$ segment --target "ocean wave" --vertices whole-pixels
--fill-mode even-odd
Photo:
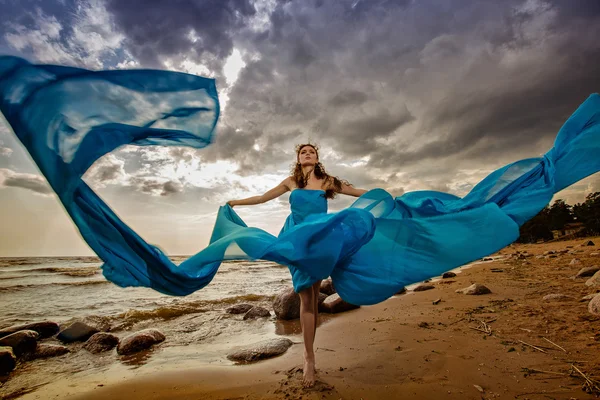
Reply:
[[[0,286],[0,292],[21,291],[19,290],[33,289],[42,287],[61,286],[76,286],[99,285],[108,284],[112,282],[104,280],[93,280],[91,281],[65,282],[58,282],[38,284],[21,285],[3,286],[5,287]]]
[[[0,277],[2,273],[22,273],[24,277],[39,273],[53,273],[70,276],[77,277],[87,277],[92,276],[101,272],[101,268],[95,266],[93,267],[45,267],[41,268],[21,269],[12,269],[9,271],[0,271]]]
[[[122,323],[129,325],[151,319],[170,320],[184,315],[200,313],[217,310],[230,305],[245,302],[269,302],[273,300],[274,296],[254,294],[248,294],[213,300],[201,300],[162,306],[154,309],[148,310],[131,309],[114,317],[114,319]]]
[[[20,276],[0,276],[0,280],[6,280],[17,279],[21,279],[24,277],[19,275]]]

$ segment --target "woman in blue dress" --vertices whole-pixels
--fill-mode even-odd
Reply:
[[[498,251],[519,238],[519,228],[547,205],[556,193],[590,175],[600,171],[600,95],[593,94],[579,106],[558,132],[553,146],[544,155],[516,161],[495,170],[477,184],[462,198],[452,194],[432,191],[414,191],[395,198],[383,189],[361,190],[326,174],[319,161],[317,149],[311,145],[299,146],[294,173],[275,188],[261,196],[231,202],[219,208],[209,244],[178,266],[157,246],[148,243],[121,219],[81,178],[97,159],[125,145],[151,146],[188,146],[200,149],[212,144],[220,108],[214,80],[170,71],[134,70],[89,71],[65,66],[31,64],[17,57],[0,56],[0,110],[45,177],[90,248],[103,260],[102,270],[106,279],[122,287],[148,287],[168,295],[185,296],[210,284],[223,260],[263,259],[289,266],[295,291],[302,299],[302,325],[306,348],[304,381],[307,386],[314,384],[314,342],[319,281],[330,276],[340,297],[346,302],[357,305],[370,305],[384,301],[406,285],[424,280]],[[231,206],[259,204],[279,196],[290,190],[291,213],[278,237],[248,225],[235,213]],[[327,213],[327,200],[337,193],[359,197],[351,206],[335,213]]]
[[[230,207],[261,204],[274,199],[287,192],[306,191],[302,194],[316,198],[310,204],[316,205],[307,212],[295,212],[293,198],[289,198],[292,205],[292,212],[283,228],[282,233],[301,222],[306,215],[300,214],[318,214],[327,212],[327,199],[333,198],[337,193],[359,197],[368,190],[355,188],[347,182],[327,174],[323,166],[319,160],[318,147],[312,144],[301,144],[296,147],[297,159],[291,175],[286,178],[277,186],[262,195],[239,200],[232,200],[227,203]],[[295,288],[298,292],[300,299],[300,320],[304,342],[304,347],[303,383],[305,387],[313,386],[315,379],[315,367],[314,342],[318,318],[318,300],[322,278],[313,278],[299,270],[290,266]],[[301,193],[293,193],[294,197]]]

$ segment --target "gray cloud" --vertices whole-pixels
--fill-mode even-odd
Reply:
[[[107,0],[107,8],[113,15],[116,23],[127,36],[127,49],[146,65],[160,65],[162,57],[184,56],[191,59],[199,59],[204,55],[206,63],[220,70],[220,61],[229,55],[233,48],[232,34],[245,26],[247,18],[253,16],[256,12],[251,0],[208,0],[200,2],[192,0],[184,0],[173,3],[157,0],[133,0],[129,1]]]
[[[365,93],[355,90],[348,89],[344,89],[331,98],[328,103],[333,106],[339,107],[350,106],[359,106],[367,101],[368,97]]]
[[[132,177],[129,181],[129,185],[134,187],[138,191],[144,193],[154,195],[167,196],[184,191],[183,190],[183,185],[179,182],[170,180],[168,181],[164,181],[153,178],[137,177]]]
[[[291,146],[298,136],[311,137],[347,158],[370,156],[368,167],[384,173],[401,170],[418,172],[433,162],[437,172],[430,180],[419,183],[428,189],[443,189],[459,168],[496,168],[500,163],[537,155],[547,150],[561,125],[588,95],[600,89],[598,66],[600,47],[594,38],[599,36],[600,18],[591,2],[571,7],[563,1],[515,2],[485,3],[473,1],[454,1],[441,6],[425,1],[386,9],[385,13],[367,10],[360,15],[361,25],[348,10],[348,2],[323,2],[319,8],[309,2],[279,4],[273,14],[270,32],[241,43],[260,59],[249,62],[231,91],[226,118],[235,126],[250,126],[262,134],[254,140],[268,137],[268,143],[280,147]],[[311,56],[294,63],[299,47]],[[389,183],[401,192],[405,186],[401,181]]]
[[[31,174],[20,173],[4,168],[0,168],[0,188],[5,187],[16,187],[32,191],[39,194],[46,195],[53,193],[53,191],[44,178],[40,176]]]
[[[223,62],[235,46],[241,53],[246,65],[235,84],[227,90],[229,100],[220,121],[214,145],[200,151],[180,149],[139,161],[147,170],[176,161],[190,162],[196,156],[207,162],[226,159],[238,163],[241,176],[284,169],[294,160],[293,144],[311,139],[343,160],[369,157],[367,168],[372,170],[371,183],[379,182],[372,176],[389,176],[401,170],[413,177],[426,175],[431,164],[437,172],[421,180],[424,187],[443,187],[457,168],[486,169],[505,160],[537,155],[547,149],[561,124],[589,94],[600,89],[598,66],[600,59],[600,11],[597,0],[568,1],[558,0],[483,2],[474,0],[430,1],[349,0],[335,1],[280,1],[267,4],[247,0],[198,2],[185,0],[173,6],[164,2],[123,2],[107,0],[107,8],[118,31],[125,34],[125,49],[133,53],[145,66],[156,66],[168,59],[201,61],[219,79]],[[402,190],[408,186],[400,178],[378,183]],[[256,17],[263,11],[266,24],[256,28]],[[106,166],[105,174],[117,173]]]

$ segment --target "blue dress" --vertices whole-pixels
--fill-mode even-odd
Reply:
[[[99,158],[125,144],[203,147],[210,145],[219,114],[219,105],[215,83],[212,79],[174,72],[145,70],[95,71],[52,65],[33,65],[19,57],[0,57],[0,110],[49,183],[89,246],[104,261],[103,272],[107,279],[121,286],[145,286],[170,295],[186,295],[209,285],[223,260],[244,259],[266,259],[290,267],[295,289],[301,290],[330,275],[342,299],[357,305],[372,304],[385,300],[405,285],[429,278],[499,250],[518,238],[520,226],[546,206],[556,192],[600,170],[600,96],[594,93],[576,110],[559,131],[553,147],[543,156],[517,161],[496,170],[480,182],[463,198],[445,193],[430,191],[410,192],[395,198],[382,189],[374,189],[361,196],[348,208],[336,213],[327,213],[327,203],[322,191],[294,190],[290,195],[291,213],[278,237],[248,225],[227,205],[219,208],[209,245],[179,265],[175,265],[158,247],[147,243],[120,219],[111,209],[80,177]]]

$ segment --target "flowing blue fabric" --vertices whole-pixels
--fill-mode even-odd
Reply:
[[[321,190],[296,189],[290,195],[291,213],[278,237],[249,226],[228,205],[220,206],[209,246],[176,267],[159,248],[148,244],[126,225],[81,179],[86,170],[101,156],[125,144],[206,147],[210,142],[220,110],[214,80],[184,74],[162,71],[91,71],[48,65],[33,65],[16,57],[0,57],[0,109],[56,193],[86,241],[104,262],[103,271],[106,278],[120,286],[146,286],[170,295],[187,295],[209,284],[223,260],[263,259],[289,266],[296,292],[330,275],[342,299],[357,305],[374,304],[387,299],[404,286],[434,276],[497,251],[519,238],[519,226],[538,213],[558,191],[600,170],[600,96],[593,94],[580,106],[559,131],[554,147],[542,157],[517,161],[493,172],[463,198],[440,192],[426,191],[411,192],[395,198],[382,189],[371,190],[359,198],[348,208],[336,213],[327,213],[327,202]]]

